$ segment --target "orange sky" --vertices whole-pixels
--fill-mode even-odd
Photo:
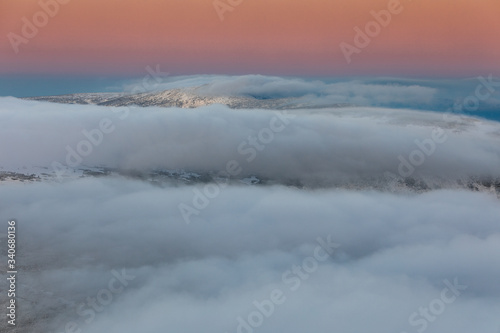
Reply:
[[[136,74],[143,73],[146,66],[160,64],[162,69],[173,74],[218,73],[242,74],[249,73],[295,75],[419,75],[470,76],[488,73],[500,74],[500,19],[500,0],[401,0],[401,14],[392,15],[391,23],[372,38],[370,44],[351,57],[352,62],[348,64],[339,46],[342,42],[354,45],[355,27],[365,28],[366,23],[374,20],[369,11],[387,9],[389,0],[217,0],[226,4],[242,2],[225,13],[222,22],[214,7],[214,0],[62,0],[55,17],[49,17],[47,25],[40,27],[34,37],[25,39],[26,43],[19,43],[17,54],[8,38],[15,35],[22,37],[23,17],[32,23],[34,15],[43,20],[41,3],[50,3],[57,0],[18,0],[14,1],[0,1],[0,73]]]

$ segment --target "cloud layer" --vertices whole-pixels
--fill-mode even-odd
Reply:
[[[223,78],[199,88],[208,94],[225,93],[260,98],[295,96],[322,102],[337,96],[364,106],[335,108],[307,108],[293,111],[233,110],[221,105],[190,109],[166,108],[107,107],[87,105],[64,105],[0,97],[0,166],[3,170],[29,173],[30,168],[79,167],[105,167],[145,174],[157,169],[172,169],[208,173],[224,172],[239,177],[258,175],[266,184],[254,187],[235,182],[222,186],[211,182],[188,186],[167,184],[157,186],[147,181],[120,176],[93,177],[25,183],[0,182],[0,221],[17,220],[18,310],[17,332],[153,333],[158,331],[247,333],[260,332],[396,332],[475,332],[498,333],[500,329],[500,268],[496,254],[500,252],[500,206],[497,193],[465,191],[472,179],[500,179],[500,123],[471,117],[411,109],[411,105],[434,103],[439,89],[415,83],[389,86],[373,82],[351,84],[255,77]],[[388,184],[394,177],[430,185],[425,193],[377,191],[375,184]],[[180,208],[184,204],[196,208],[187,221]],[[408,103],[403,109],[378,104]],[[7,279],[0,279],[0,290],[6,290]],[[0,229],[0,245],[8,235]],[[186,86],[201,79],[185,78]],[[0,324],[1,331],[8,326],[4,320]]]
[[[397,109],[367,108],[353,108],[298,110],[293,112],[260,110],[232,110],[220,105],[189,110],[172,108],[113,108],[93,106],[67,105],[22,101],[11,98],[1,98],[0,105],[2,167],[9,168],[28,166],[50,167],[56,162],[68,166],[80,165],[99,166],[147,172],[156,169],[183,169],[200,172],[227,170],[228,161],[237,161],[241,175],[256,175],[282,183],[292,181],[308,186],[329,186],[384,178],[387,173],[424,179],[452,180],[482,177],[498,178],[500,174],[500,127],[498,123],[445,114]]]
[[[307,329],[317,332],[330,332],[333,326],[344,332],[415,332],[423,327],[422,315],[410,316],[440,298],[447,281],[463,287],[454,301],[446,304],[446,310],[427,322],[427,332],[450,332],[475,330],[497,333],[500,292],[496,278],[500,273],[494,254],[500,252],[500,206],[496,198],[488,195],[468,192],[438,191],[420,195],[398,196],[373,192],[327,191],[308,191],[279,187],[227,187],[203,213],[203,218],[187,226],[178,213],[177,202],[191,200],[191,187],[161,189],[141,182],[112,179],[84,179],[63,184],[4,185],[0,189],[0,219],[5,220],[15,216],[18,222],[19,262],[22,279],[19,293],[23,317],[18,321],[31,326],[22,332],[62,332],[67,322],[73,322],[84,332],[156,332],[164,328],[185,332],[247,332],[239,327],[238,316],[246,320],[257,309],[253,303],[269,300],[272,290],[280,290],[284,299],[255,331],[266,332],[302,332]],[[123,270],[133,279],[109,302],[104,293],[114,275]],[[329,238],[339,245],[328,259],[310,261],[316,254],[323,259],[326,252],[314,252],[319,245],[318,236],[327,244]],[[88,297],[99,300],[93,315]],[[446,293],[447,300],[453,298],[451,291]],[[305,267],[294,272],[294,267]]]

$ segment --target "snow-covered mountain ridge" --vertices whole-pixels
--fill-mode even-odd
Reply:
[[[144,107],[152,106],[167,107],[194,108],[216,104],[221,104],[233,109],[289,109],[335,107],[344,107],[349,105],[336,103],[325,105],[318,105],[305,100],[301,98],[279,98],[261,99],[249,96],[239,96],[207,95],[199,91],[200,87],[185,88],[173,89],[156,92],[140,93],[136,94],[130,93],[83,93],[52,96],[28,97],[24,99],[30,100],[43,101],[56,103],[75,104],[89,104],[107,106],[132,106],[132,105]]]

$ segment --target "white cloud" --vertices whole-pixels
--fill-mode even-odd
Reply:
[[[122,177],[91,177],[64,182],[14,183],[0,182],[0,221],[16,218],[18,247],[18,328],[26,333],[76,331],[92,333],[111,332],[264,332],[441,332],[498,332],[500,307],[499,268],[495,254],[500,251],[500,207],[497,195],[456,189],[459,182],[479,177],[500,178],[500,124],[467,117],[445,118],[443,114],[407,109],[363,107],[296,110],[288,114],[265,110],[232,110],[220,105],[195,109],[159,108],[117,108],[82,105],[65,105],[0,98],[0,166],[7,170],[36,166],[49,168],[54,160],[65,164],[68,147],[77,150],[82,141],[92,141],[81,132],[101,128],[105,118],[109,129],[80,164],[90,166],[103,166],[147,172],[158,168],[181,169],[205,172],[226,170],[228,161],[236,160],[242,168],[241,176],[254,175],[280,183],[299,182],[307,187],[228,185],[187,225],[179,210],[179,203],[191,203],[197,186],[154,186],[148,182]],[[226,81],[223,77],[205,89],[264,97],[288,93],[330,99],[335,93],[366,104],[405,101],[432,103],[436,91],[418,84],[384,87],[376,83],[332,84],[251,76]],[[418,151],[425,159],[410,176],[448,189],[420,193],[393,193],[367,190],[371,185],[388,182],[384,172],[398,173],[401,157],[409,161],[416,156]],[[269,300],[274,289],[282,292],[284,299],[258,327],[239,328],[239,316],[245,321],[257,310],[254,302]],[[309,273],[303,268],[300,276],[296,268],[315,258],[318,237],[329,237],[340,245],[328,260],[320,261]],[[265,132],[274,136],[249,160],[250,138]],[[465,288],[450,302],[442,303],[443,289],[456,281]],[[420,310],[443,303],[443,312],[424,320]],[[130,275],[118,292],[120,271]],[[5,291],[6,279],[0,280],[0,288]],[[186,85],[200,79],[184,78]],[[279,119],[284,119],[279,131],[275,129]],[[366,183],[363,189],[345,189]],[[0,231],[0,239],[6,239],[5,231]]]
[[[242,175],[257,175],[282,182],[297,180],[308,186],[323,186],[363,181],[375,178],[383,179],[385,172],[399,173],[402,158],[408,161],[415,160],[412,176],[417,178],[455,181],[460,178],[500,176],[500,127],[497,123],[466,118],[444,119],[443,114],[399,109],[354,108],[298,110],[291,113],[293,117],[267,110],[234,110],[218,105],[189,110],[172,108],[115,108],[94,106],[66,105],[23,101],[11,98],[1,98],[0,103],[0,151],[3,167],[50,166],[53,161],[68,164],[69,150],[77,151],[80,143],[91,140],[82,133],[98,129],[102,120],[107,118],[114,131],[103,136],[101,145],[91,145],[91,153],[86,156],[80,155],[82,165],[101,166],[148,171],[158,168],[183,169],[198,171],[223,171],[228,161],[236,160],[242,168]],[[444,142],[429,143],[437,130]],[[269,134],[272,118],[281,130]],[[423,164],[412,154],[417,151],[424,160]],[[126,120],[119,118],[127,112]],[[252,144],[252,138],[257,139],[257,144]]]
[[[262,332],[302,332],[305,328],[324,333],[336,327],[344,332],[416,331],[419,326],[409,324],[408,317],[440,296],[445,280],[455,280],[468,287],[435,321],[429,323],[429,332],[453,332],[467,328],[493,332],[499,324],[498,317],[500,292],[496,277],[500,273],[494,254],[499,251],[500,229],[498,222],[500,207],[496,198],[485,194],[457,191],[436,191],[421,195],[399,196],[374,192],[337,191],[333,190],[305,191],[280,187],[227,187],[203,214],[204,222],[199,221],[186,225],[176,210],[179,200],[189,200],[192,194],[190,187],[160,189],[141,182],[119,179],[85,179],[63,184],[4,185],[0,189],[1,219],[16,216],[18,221],[19,263],[23,268],[19,295],[34,302],[24,304],[23,318],[34,316],[32,331],[57,332],[69,321],[75,321],[84,332],[156,332],[164,328],[186,332],[237,332],[238,316],[245,318],[255,309],[253,302],[268,299],[272,289],[281,289],[286,299],[258,329]],[[283,281],[283,273],[313,255],[317,237],[329,236],[340,246],[329,260],[323,262],[293,291],[292,283]],[[123,269],[135,279],[88,323],[89,315],[79,316],[74,310],[107,286],[114,270]]]

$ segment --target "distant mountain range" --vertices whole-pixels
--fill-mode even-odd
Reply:
[[[281,98],[261,99],[249,96],[236,96],[208,95],[200,92],[200,87],[189,87],[191,88],[174,89],[157,92],[140,93],[136,94],[128,93],[83,93],[52,96],[28,97],[23,99],[29,100],[53,102],[54,103],[77,104],[89,104],[107,106],[134,106],[146,107],[153,106],[164,107],[195,108],[215,104],[221,104],[233,109],[274,109],[278,110],[285,109],[318,108],[333,107],[333,108],[353,106],[349,104],[322,104],[320,105],[307,101],[303,98]]]

